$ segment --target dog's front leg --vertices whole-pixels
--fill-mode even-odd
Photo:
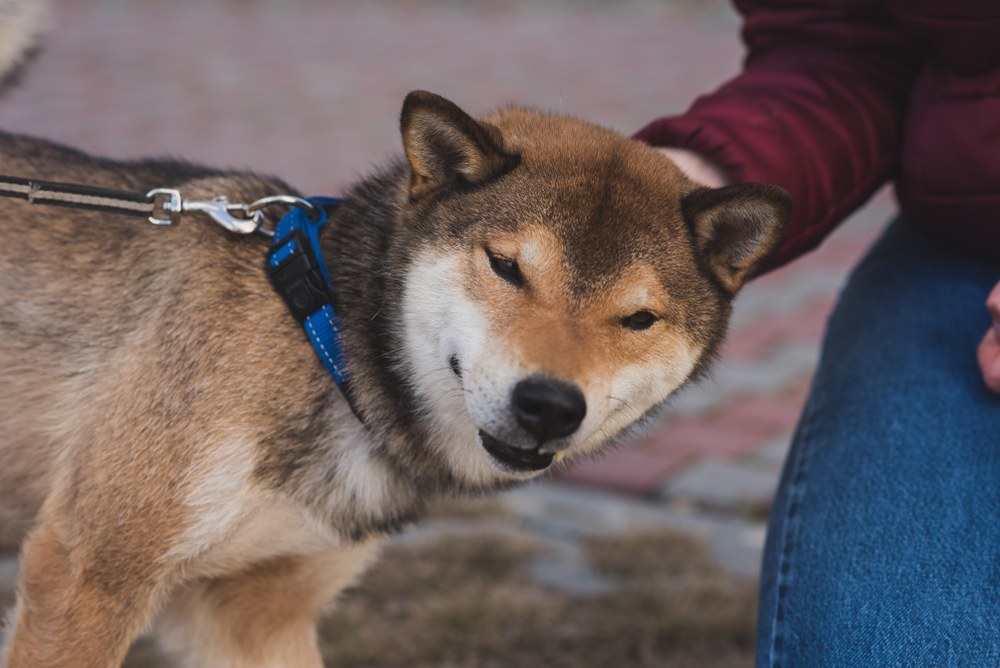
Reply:
[[[77,541],[64,519],[46,521],[32,533],[23,549],[21,573],[12,631],[3,666],[7,668],[112,668],[120,665],[132,641],[150,621],[165,590],[163,573],[150,560],[143,563],[142,556],[119,550],[114,541]]]
[[[376,540],[336,547],[312,555],[278,557],[252,565],[236,575],[193,582],[183,587],[176,593],[158,621],[156,631],[161,646],[186,668],[322,668],[323,662],[316,643],[316,619],[333,598],[362,572],[376,554]]]

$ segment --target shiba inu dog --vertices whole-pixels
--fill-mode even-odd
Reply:
[[[732,300],[754,266],[777,241],[789,214],[788,196],[776,187],[744,184],[713,190],[698,187],[656,150],[581,120],[513,107],[476,119],[442,97],[417,90],[405,99],[400,120],[405,158],[357,184],[334,213],[320,243],[337,291],[345,360],[351,372],[350,406],[262,270],[267,243],[258,237],[238,237],[206,221],[187,216],[179,227],[160,228],[114,214],[0,200],[0,505],[0,546],[21,548],[21,574],[2,662],[7,668],[118,666],[134,638],[152,624],[164,649],[186,666],[322,666],[315,640],[316,616],[370,563],[382,538],[416,517],[434,495],[491,491],[536,477],[560,461],[587,456],[617,440],[705,367],[723,337]],[[167,161],[116,162],[33,138],[0,134],[0,171],[21,177],[143,191],[167,185],[195,198],[245,201],[294,190],[278,180]]]

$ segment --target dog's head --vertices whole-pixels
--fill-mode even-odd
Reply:
[[[662,154],[637,141],[575,119],[512,108],[477,121],[445,99],[419,90],[406,97],[401,122],[410,180],[404,222],[412,230],[403,304],[405,359],[414,390],[435,434],[434,444],[459,479],[478,485],[531,477],[560,459],[593,453],[650,412],[703,367],[723,337],[732,299],[754,266],[777,242],[790,212],[789,196],[778,187],[743,184],[714,190],[696,187]]]

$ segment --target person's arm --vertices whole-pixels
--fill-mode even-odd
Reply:
[[[736,2],[745,19],[743,34],[749,50],[744,71],[712,94],[697,99],[686,113],[653,121],[635,136],[655,146],[686,149],[701,157],[720,174],[731,181],[773,183],[788,189],[793,198],[793,217],[783,242],[764,262],[758,273],[779,266],[815,247],[832,228],[863,203],[892,175],[897,159],[906,100],[921,58],[921,50],[893,26],[876,0],[745,0]]]

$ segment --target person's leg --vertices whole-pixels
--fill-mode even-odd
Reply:
[[[979,263],[948,251],[896,221],[854,272],[829,323],[820,365],[782,477],[772,515],[764,558],[758,626],[757,666],[820,668],[824,666],[1000,666],[1000,398],[986,390],[976,363],[976,346],[991,322],[983,304],[988,292],[1000,279],[1000,267]]]

